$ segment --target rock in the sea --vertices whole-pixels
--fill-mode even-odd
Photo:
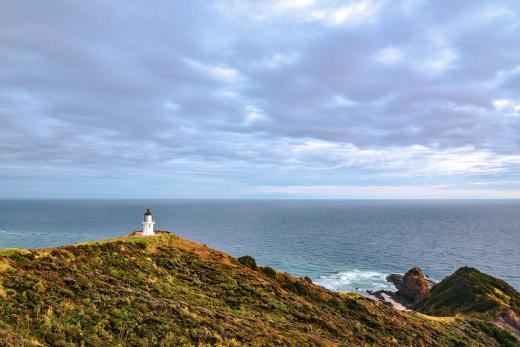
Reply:
[[[387,281],[393,284],[397,288],[395,289],[400,289],[403,285],[403,281],[404,275],[400,274],[391,274],[386,277],[386,279]]]
[[[428,295],[430,290],[430,282],[426,278],[420,268],[414,267],[405,274],[402,279],[402,283],[399,283],[399,286],[394,282],[398,290],[396,294],[398,296],[413,304],[417,303]]]

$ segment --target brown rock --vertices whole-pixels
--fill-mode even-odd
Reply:
[[[402,280],[402,284],[398,290],[396,295],[408,301],[412,304],[414,304],[426,297],[429,293],[430,289],[429,281],[425,277],[421,269],[417,267],[414,267],[405,274]]]
[[[400,274],[391,274],[386,277],[386,280],[391,283],[399,290],[403,285],[403,279],[404,275]]]
[[[520,316],[510,308],[505,308],[499,316],[491,320],[499,326],[513,334],[520,341]]]

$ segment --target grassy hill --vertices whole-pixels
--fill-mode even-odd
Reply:
[[[417,305],[417,309],[426,314],[440,316],[449,316],[463,315],[492,321],[501,326],[520,336],[520,293],[503,281],[469,267],[463,267],[432,288],[428,297]]]
[[[231,346],[254,345],[333,346],[518,346],[516,339],[491,323],[463,318],[434,318],[412,312],[400,312],[385,304],[351,293],[333,293],[308,281],[266,268],[243,265],[231,256],[170,234],[154,237],[134,237],[42,250],[0,250],[0,341],[10,346],[37,346],[41,345],[64,346],[159,346],[212,345]]]

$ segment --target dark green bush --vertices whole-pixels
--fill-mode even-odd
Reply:
[[[243,265],[250,267],[250,268],[255,270],[257,267],[256,260],[252,257],[247,255],[239,258],[238,259],[239,263],[240,263]]]
[[[517,346],[517,342],[515,338],[510,333],[491,324],[483,321],[478,320],[474,320],[469,323],[476,328],[484,332],[489,336],[490,336],[497,341],[503,346],[510,347]]]
[[[10,255],[11,260],[12,259],[15,260],[20,261],[24,260],[25,257],[21,254],[17,252],[16,252]]]
[[[276,278],[276,271],[272,268],[268,266],[266,267],[261,267],[261,269],[262,273],[266,275],[268,277],[272,278]]]
[[[147,244],[145,242],[139,241],[137,242],[135,242],[134,245],[137,249],[145,249],[147,248]]]
[[[298,282],[289,281],[285,283],[284,282],[283,287],[286,289],[300,296],[304,296],[308,295],[309,291],[306,285],[302,282],[296,281]]]

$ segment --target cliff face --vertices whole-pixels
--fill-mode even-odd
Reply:
[[[402,284],[398,288],[396,295],[402,298],[406,301],[413,305],[427,296],[430,290],[428,281],[420,268],[414,267],[405,274],[402,279]]]
[[[262,267],[252,268],[223,253],[169,234],[154,237],[135,237],[36,251],[20,250],[0,251],[0,340],[4,345],[21,346],[51,345],[56,346],[106,346],[129,345],[141,346],[216,345],[228,346],[251,345],[338,346],[492,346],[517,345],[512,336],[491,324],[474,320],[447,318],[432,319],[414,312],[399,312],[387,305],[358,295],[334,293],[306,281]]]

